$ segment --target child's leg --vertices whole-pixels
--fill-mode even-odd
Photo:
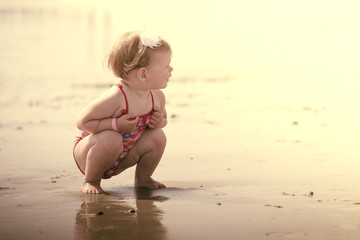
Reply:
[[[155,129],[147,129],[143,134],[138,141],[132,148],[124,159],[121,160],[116,173],[117,175],[126,169],[137,164],[135,176],[135,187],[146,187],[150,189],[155,189],[164,188],[165,185],[154,180],[151,177],[157,166],[160,161],[164,151],[166,143],[166,137],[164,133],[159,127]]]
[[[85,174],[85,178],[84,183],[81,189],[82,192],[91,194],[102,193],[104,192],[100,186],[101,179],[106,169],[107,169],[114,163],[121,152],[122,152],[123,148],[122,136],[117,132],[109,130],[110,131],[104,131],[96,134],[92,134],[79,142],[74,151],[75,160],[76,160],[80,168]]]
[[[135,187],[146,187],[152,189],[157,189],[167,187],[165,185],[152,179],[151,177],[159,163],[161,159],[165,149],[166,143],[166,137],[164,133],[161,128],[156,128],[144,133],[147,134],[143,140],[142,149],[143,153],[140,158],[136,168],[135,183]]]

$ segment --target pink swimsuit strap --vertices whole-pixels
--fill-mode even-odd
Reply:
[[[123,86],[122,85],[118,83],[119,84],[114,85],[116,86],[121,90],[124,96],[126,105],[126,109],[123,110],[123,113],[128,113],[128,109],[129,110],[127,97],[123,89]],[[154,109],[154,100],[152,92],[150,91],[151,96],[152,100],[152,112]]]

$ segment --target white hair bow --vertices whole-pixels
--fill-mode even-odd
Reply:
[[[162,45],[161,42],[160,37],[155,33],[147,31],[145,31],[140,34],[140,38],[143,46],[144,47],[141,54],[143,54],[145,51],[147,47],[150,47],[152,49],[155,47],[159,47]]]

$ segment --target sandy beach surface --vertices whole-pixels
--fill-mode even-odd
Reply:
[[[72,158],[73,137],[78,133],[75,122],[78,112],[90,101],[117,81],[102,65],[103,58],[111,45],[116,25],[112,13],[106,14],[71,4],[66,1],[51,5],[46,1],[36,1],[34,5],[15,0],[14,3],[2,2],[0,10],[0,239],[218,239],[271,240],[289,239],[310,240],[358,240],[360,236],[360,174],[359,129],[360,115],[358,88],[358,73],[347,71],[345,78],[337,79],[335,74],[345,69],[331,70],[322,78],[317,71],[315,80],[306,76],[269,73],[267,68],[240,68],[239,72],[207,68],[206,64],[191,68],[176,50],[184,41],[174,42],[174,74],[165,90],[169,123],[164,130],[168,139],[166,151],[153,177],[167,185],[166,189],[152,191],[133,187],[134,168],[102,183],[107,195],[84,195],[79,191],[83,178]],[[176,2],[171,7],[185,8],[185,3]],[[170,37],[175,41],[177,34],[169,32]],[[140,28],[141,22],[130,26]]]

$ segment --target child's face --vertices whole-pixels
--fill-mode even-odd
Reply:
[[[160,52],[155,52],[152,57],[150,66],[146,69],[148,70],[149,84],[150,89],[162,89],[166,87],[170,77],[171,77],[171,73],[174,69],[170,66],[171,58],[171,52],[169,51],[158,51]]]

